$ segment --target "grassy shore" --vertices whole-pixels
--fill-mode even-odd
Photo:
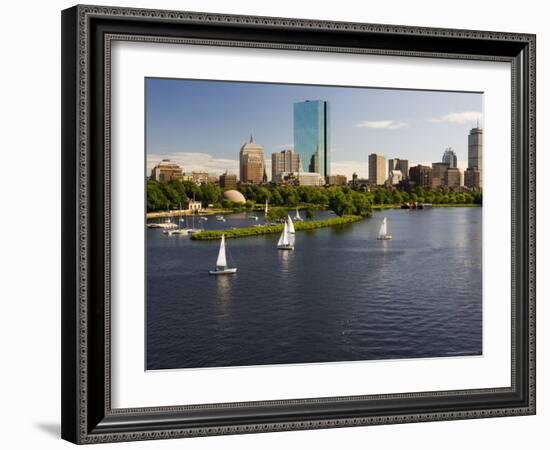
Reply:
[[[440,207],[480,207],[483,205],[472,203],[453,203],[455,204],[447,203],[441,203],[439,204],[431,204],[431,207],[435,208]],[[402,204],[373,204],[372,207],[373,210],[394,209],[401,209]]]
[[[198,240],[213,240],[220,239],[223,233],[226,238],[234,238],[254,236],[277,233],[283,232],[283,224],[276,225],[270,225],[247,227],[224,230],[216,230],[204,231],[191,235],[191,239]],[[363,217],[354,215],[350,216],[338,217],[324,220],[301,222],[293,223],[296,231],[308,230],[351,223],[356,222],[363,219]]]

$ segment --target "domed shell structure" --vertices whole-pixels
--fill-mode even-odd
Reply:
[[[236,203],[245,203],[246,201],[245,196],[244,198],[243,194],[236,190],[228,190],[223,193],[223,198],[226,200]]]

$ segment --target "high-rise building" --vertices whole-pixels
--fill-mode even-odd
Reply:
[[[370,183],[376,185],[383,185],[386,180],[386,161],[384,156],[373,153],[369,155],[368,160],[368,178]]]
[[[222,189],[236,189],[237,185],[237,178],[236,174],[231,174],[226,171],[224,174],[220,175],[219,180],[219,184]]]
[[[456,168],[457,166],[457,158],[456,154],[452,148],[450,147],[449,147],[445,149],[442,159],[442,162],[448,165],[448,167],[452,168]]]
[[[479,172],[479,188],[482,188],[483,180],[482,172],[483,170],[482,162],[483,156],[483,129],[476,125],[476,128],[471,129],[468,138],[468,169],[477,169]]]
[[[176,163],[168,159],[164,159],[160,162],[152,169],[150,179],[161,182],[168,182],[172,180],[182,180],[183,176],[183,168]]]
[[[300,168],[300,155],[290,149],[275,153],[272,153],[272,180],[275,180],[278,174],[285,172],[299,172]]]
[[[462,171],[458,168],[448,168],[445,173],[444,183],[447,187],[452,189],[459,188],[462,184]]]
[[[424,166],[419,164],[419,165],[411,167],[409,170],[409,176],[410,180],[416,184],[416,186],[423,187],[431,187],[432,183],[432,168],[428,166]]]
[[[432,165],[432,177],[435,178],[444,179],[446,171],[450,167],[449,163],[441,162],[433,162]]]
[[[324,177],[330,175],[330,141],[329,118],[329,102],[320,100],[309,100],[302,102],[294,103],[294,151],[300,155],[301,171],[317,173]]]
[[[396,158],[392,159],[388,159],[388,172],[389,173],[395,170],[399,170],[404,178],[408,177],[409,165],[409,161],[403,159]]]
[[[262,183],[265,170],[265,164],[263,147],[255,142],[251,135],[249,142],[244,144],[241,148],[239,156],[240,174],[240,181],[244,183]]]
[[[464,186],[465,186],[471,189],[481,189],[481,173],[479,169],[473,168],[467,168],[464,173]]]

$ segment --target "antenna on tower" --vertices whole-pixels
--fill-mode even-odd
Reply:
[[[476,128],[479,128],[479,119],[477,119],[476,126]]]

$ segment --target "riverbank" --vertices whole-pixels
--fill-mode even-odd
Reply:
[[[441,203],[439,204],[430,204],[429,208],[430,207],[434,208],[443,207],[481,207],[481,204],[469,203],[453,203],[455,204],[447,203]],[[396,209],[401,209],[402,204],[373,204],[372,207],[373,210]]]
[[[178,210],[147,212],[146,216],[147,219],[163,218],[170,217],[175,217],[188,216],[193,215],[193,212],[187,210]],[[201,210],[200,215],[217,215],[230,214],[234,212],[232,209],[216,208],[210,208]]]
[[[212,240],[221,239],[223,234],[227,238],[233,238],[246,237],[278,233],[282,232],[283,228],[283,224],[276,225],[265,225],[223,230],[216,230],[204,231],[191,235],[191,239],[196,240]],[[296,231],[310,230],[327,227],[341,225],[361,221],[363,216],[351,216],[337,217],[324,220],[300,222],[295,222],[294,225]]]

